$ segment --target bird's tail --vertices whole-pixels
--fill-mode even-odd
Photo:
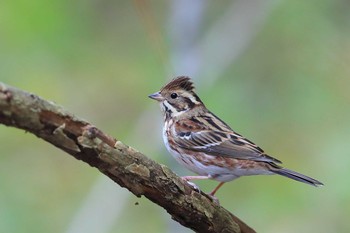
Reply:
[[[307,176],[291,170],[284,168],[275,168],[270,170],[275,173],[301,182],[318,187],[323,185],[324,184],[317,180]]]

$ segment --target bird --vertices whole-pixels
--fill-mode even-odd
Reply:
[[[208,194],[214,197],[217,191],[221,188],[224,183],[234,180],[242,176],[259,175],[271,175],[276,174],[317,187],[324,185],[320,181],[281,166],[281,161],[265,153],[261,148],[251,141],[236,132],[227,124],[213,113],[209,111],[195,92],[194,84],[188,76],[178,76],[162,87],[159,91],[148,96],[150,98],[159,102],[163,116],[164,121],[163,128],[163,141],[168,151],[175,159],[180,164],[197,175],[195,176],[186,176],[180,177],[191,184],[190,180],[209,179],[218,181],[220,183]]]

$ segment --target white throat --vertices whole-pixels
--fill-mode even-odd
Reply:
[[[166,118],[167,117],[175,117],[179,116],[188,111],[188,109],[187,109],[180,111],[179,111],[170,104],[169,103],[169,102],[165,100],[166,101],[161,102],[160,104],[162,111]]]

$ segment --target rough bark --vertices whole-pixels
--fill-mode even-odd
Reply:
[[[37,96],[4,84],[0,82],[0,123],[25,130],[61,149],[67,153],[97,169],[121,186],[126,188],[135,195],[139,197],[142,195],[165,209],[170,214],[172,218],[186,227],[190,228],[197,232],[235,232],[250,233],[255,231],[206,195],[194,189],[189,184],[185,183],[168,168],[155,162],[136,150],[107,135],[86,121],[82,120],[55,104]]]

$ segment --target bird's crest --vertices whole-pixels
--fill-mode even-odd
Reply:
[[[192,92],[194,91],[194,87],[193,83],[189,77],[187,76],[180,76],[175,78],[163,87],[162,90],[166,89],[167,90],[171,90],[182,89],[187,91]]]

